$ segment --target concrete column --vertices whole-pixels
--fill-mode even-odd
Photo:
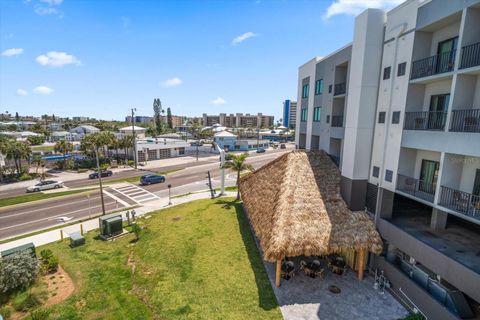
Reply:
[[[376,220],[380,218],[387,219],[391,219],[392,217],[394,197],[394,193],[386,189],[382,188],[378,188],[377,200],[376,209]]]
[[[430,227],[435,230],[441,230],[446,228],[448,213],[447,213],[436,208],[432,208]]]

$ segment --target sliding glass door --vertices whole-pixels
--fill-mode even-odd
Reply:
[[[435,161],[427,160],[422,160],[421,170],[420,177],[419,190],[430,194],[434,194],[437,182],[438,176],[439,166],[439,162]]]
[[[437,55],[436,73],[441,73],[445,72],[452,71],[454,67],[455,55],[458,43],[458,36],[441,42],[439,42],[437,50]]]
[[[450,94],[440,94],[438,95],[433,95],[431,96],[427,126],[428,130],[443,130],[445,126],[446,118],[447,113],[449,104]]]

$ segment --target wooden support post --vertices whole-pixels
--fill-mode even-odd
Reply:
[[[83,224],[80,224],[80,232],[82,236],[84,235],[83,226]]]
[[[64,230],[60,230],[61,241],[63,241],[64,238],[63,231]]]
[[[276,263],[276,286],[277,288],[280,287],[281,271],[281,267],[282,259],[278,259]]]
[[[363,280],[364,271],[365,257],[365,249],[362,249],[358,251],[357,260],[357,270],[358,280]]]

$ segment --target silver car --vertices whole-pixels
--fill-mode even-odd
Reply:
[[[64,183],[61,181],[45,180],[27,188],[26,191],[28,193],[33,192],[37,192],[51,189],[55,189],[64,187]]]

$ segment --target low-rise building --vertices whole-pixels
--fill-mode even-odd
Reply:
[[[223,131],[216,133],[214,136],[214,141],[220,148],[228,150],[235,150],[236,140],[237,142],[237,136],[227,131]]]
[[[133,131],[135,131],[135,134],[136,138],[142,139],[145,138],[146,129],[142,127],[136,126],[129,126],[118,129],[120,130],[116,137],[120,139],[126,136],[131,136],[133,135]]]
[[[97,128],[91,125],[80,125],[76,127],[71,129],[70,131],[71,133],[75,133],[82,136],[82,137],[86,135],[92,134],[100,132],[100,129]]]

